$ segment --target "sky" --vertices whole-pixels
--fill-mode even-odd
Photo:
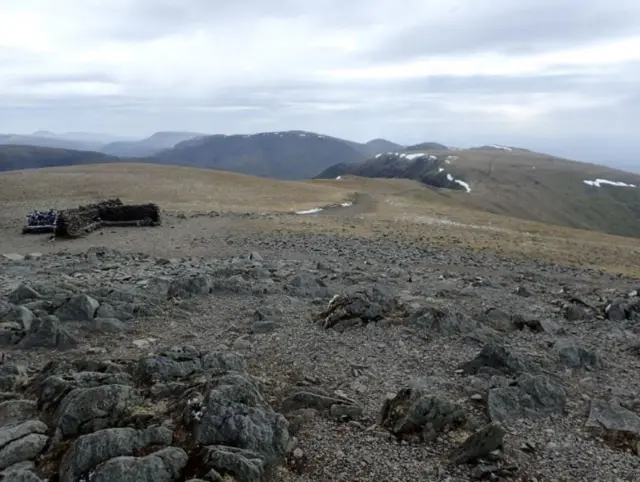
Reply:
[[[640,136],[636,135],[640,116],[640,3],[636,0],[318,0],[235,0],[231,2],[203,0],[0,0],[0,133],[28,133],[42,129],[57,132],[90,131],[141,138],[161,129],[226,134],[299,129],[361,141],[382,137],[405,145],[430,140],[460,147],[482,144],[514,145],[640,171]]]

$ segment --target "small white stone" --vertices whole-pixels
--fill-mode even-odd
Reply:
[[[133,340],[132,344],[137,347],[143,349],[141,348],[146,348],[150,346],[150,343],[148,339],[135,339],[137,340]]]

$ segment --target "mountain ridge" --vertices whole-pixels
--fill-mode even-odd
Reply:
[[[465,207],[502,215],[584,229],[592,229],[618,235],[640,237],[640,175],[601,165],[564,159],[523,149],[482,146],[468,149],[433,150],[417,152],[408,150],[392,153],[379,154],[361,163],[353,164],[338,163],[317,174],[315,179],[337,179],[348,175],[369,178],[399,178],[419,181],[425,189],[434,190],[442,197],[450,197]]]
[[[424,189],[431,190],[447,202],[454,202],[472,209],[524,219],[627,236],[640,237],[640,175],[596,164],[570,160],[515,147],[488,144],[465,149],[449,147],[433,142],[420,143],[404,149],[366,156],[366,148],[398,146],[383,139],[360,143],[300,130],[249,134],[192,135],[197,133],[157,133],[156,138],[169,144],[183,136],[189,138],[155,154],[135,158],[138,163],[200,167],[266,178],[297,180],[317,178],[333,179],[348,175],[373,178],[400,178],[420,181]],[[5,145],[0,147],[0,171],[85,164],[131,162],[131,157],[110,156],[101,152]],[[415,145],[432,148],[415,150]]]
[[[358,150],[346,140],[301,130],[266,132],[253,134],[215,135],[196,138],[184,141],[155,155],[159,162],[164,163],[213,168],[258,176],[289,180],[310,178],[319,171],[338,161],[355,162],[364,160],[367,156]]]

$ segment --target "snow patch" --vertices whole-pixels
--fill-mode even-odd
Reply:
[[[296,211],[295,214],[305,215],[308,214],[314,214],[322,211],[326,209],[325,208],[317,207],[318,208],[314,208],[305,210]],[[349,201],[340,204],[340,207],[348,207],[353,205],[353,202]],[[337,207],[337,205],[331,205],[333,206],[328,206],[331,207]]]
[[[388,156],[394,156],[398,157],[402,159],[413,160],[421,158],[426,157],[430,160],[437,160],[437,157],[433,155],[429,155],[425,153],[408,153],[402,152],[404,153],[394,152],[389,152],[385,154]],[[384,154],[378,154],[374,157],[378,158]]]
[[[507,146],[495,145],[490,145],[487,147],[491,147],[497,149],[508,151],[512,151],[512,148],[506,147]]]
[[[296,214],[313,214],[319,212],[320,212],[324,209],[320,208],[312,208],[312,209],[297,211],[296,210]]]
[[[375,158],[380,158],[382,155],[382,153],[380,153],[376,155]]]
[[[456,179],[455,182],[460,185],[463,186],[468,193],[472,191],[471,190],[469,184],[463,181],[459,180]]]
[[[593,180],[584,180],[583,182],[588,185],[595,187],[600,187],[603,185],[608,185],[620,187],[631,187],[636,188],[637,186],[633,184],[629,184],[622,182],[615,181],[611,181],[604,179],[597,179]]]
[[[454,178],[451,174],[447,173],[446,176],[448,181],[456,183],[463,187],[466,191],[467,193],[471,192],[471,190],[470,186],[467,182],[460,180]],[[443,168],[439,168],[439,173],[443,172]]]
[[[439,168],[438,171],[438,173],[442,173],[444,170],[444,168]]]
[[[336,179],[336,180],[340,180],[343,178],[341,176],[337,176]]]

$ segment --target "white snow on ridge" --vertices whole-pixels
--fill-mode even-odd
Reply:
[[[454,178],[451,174],[447,173],[446,176],[448,181],[456,183],[464,187],[467,193],[471,192],[471,190],[470,186],[467,182],[460,180]],[[439,168],[439,173],[443,172],[444,170],[445,169]]]
[[[336,179],[336,180],[340,180],[343,178],[341,176],[337,176]]]
[[[442,173],[444,170],[444,168],[439,168],[438,171],[440,173]]]
[[[401,152],[403,153],[397,152],[387,152],[386,155],[389,156],[395,156],[404,159],[413,160],[418,159],[422,157],[428,157],[429,160],[437,160],[437,157],[433,155],[429,155],[425,153],[411,153]],[[384,154],[380,153],[375,156],[375,158],[379,158]]]
[[[404,154],[404,158],[405,157],[410,160],[412,160],[420,158],[426,156],[426,154],[422,153],[412,153],[408,154]]]
[[[583,182],[588,185],[596,187],[601,187],[602,184],[623,187],[631,187],[636,188],[637,186],[633,184],[629,184],[622,182],[615,181],[611,181],[604,179],[596,179],[594,180],[584,180]]]
[[[497,149],[508,151],[512,151],[512,148],[506,147],[507,146],[494,145],[490,145],[487,147],[491,147]]]
[[[346,202],[341,204],[341,207],[348,207],[353,205],[353,203],[351,202]]]
[[[459,180],[455,180],[456,183],[464,187],[468,193],[472,191],[471,190],[469,184],[463,181]]]

